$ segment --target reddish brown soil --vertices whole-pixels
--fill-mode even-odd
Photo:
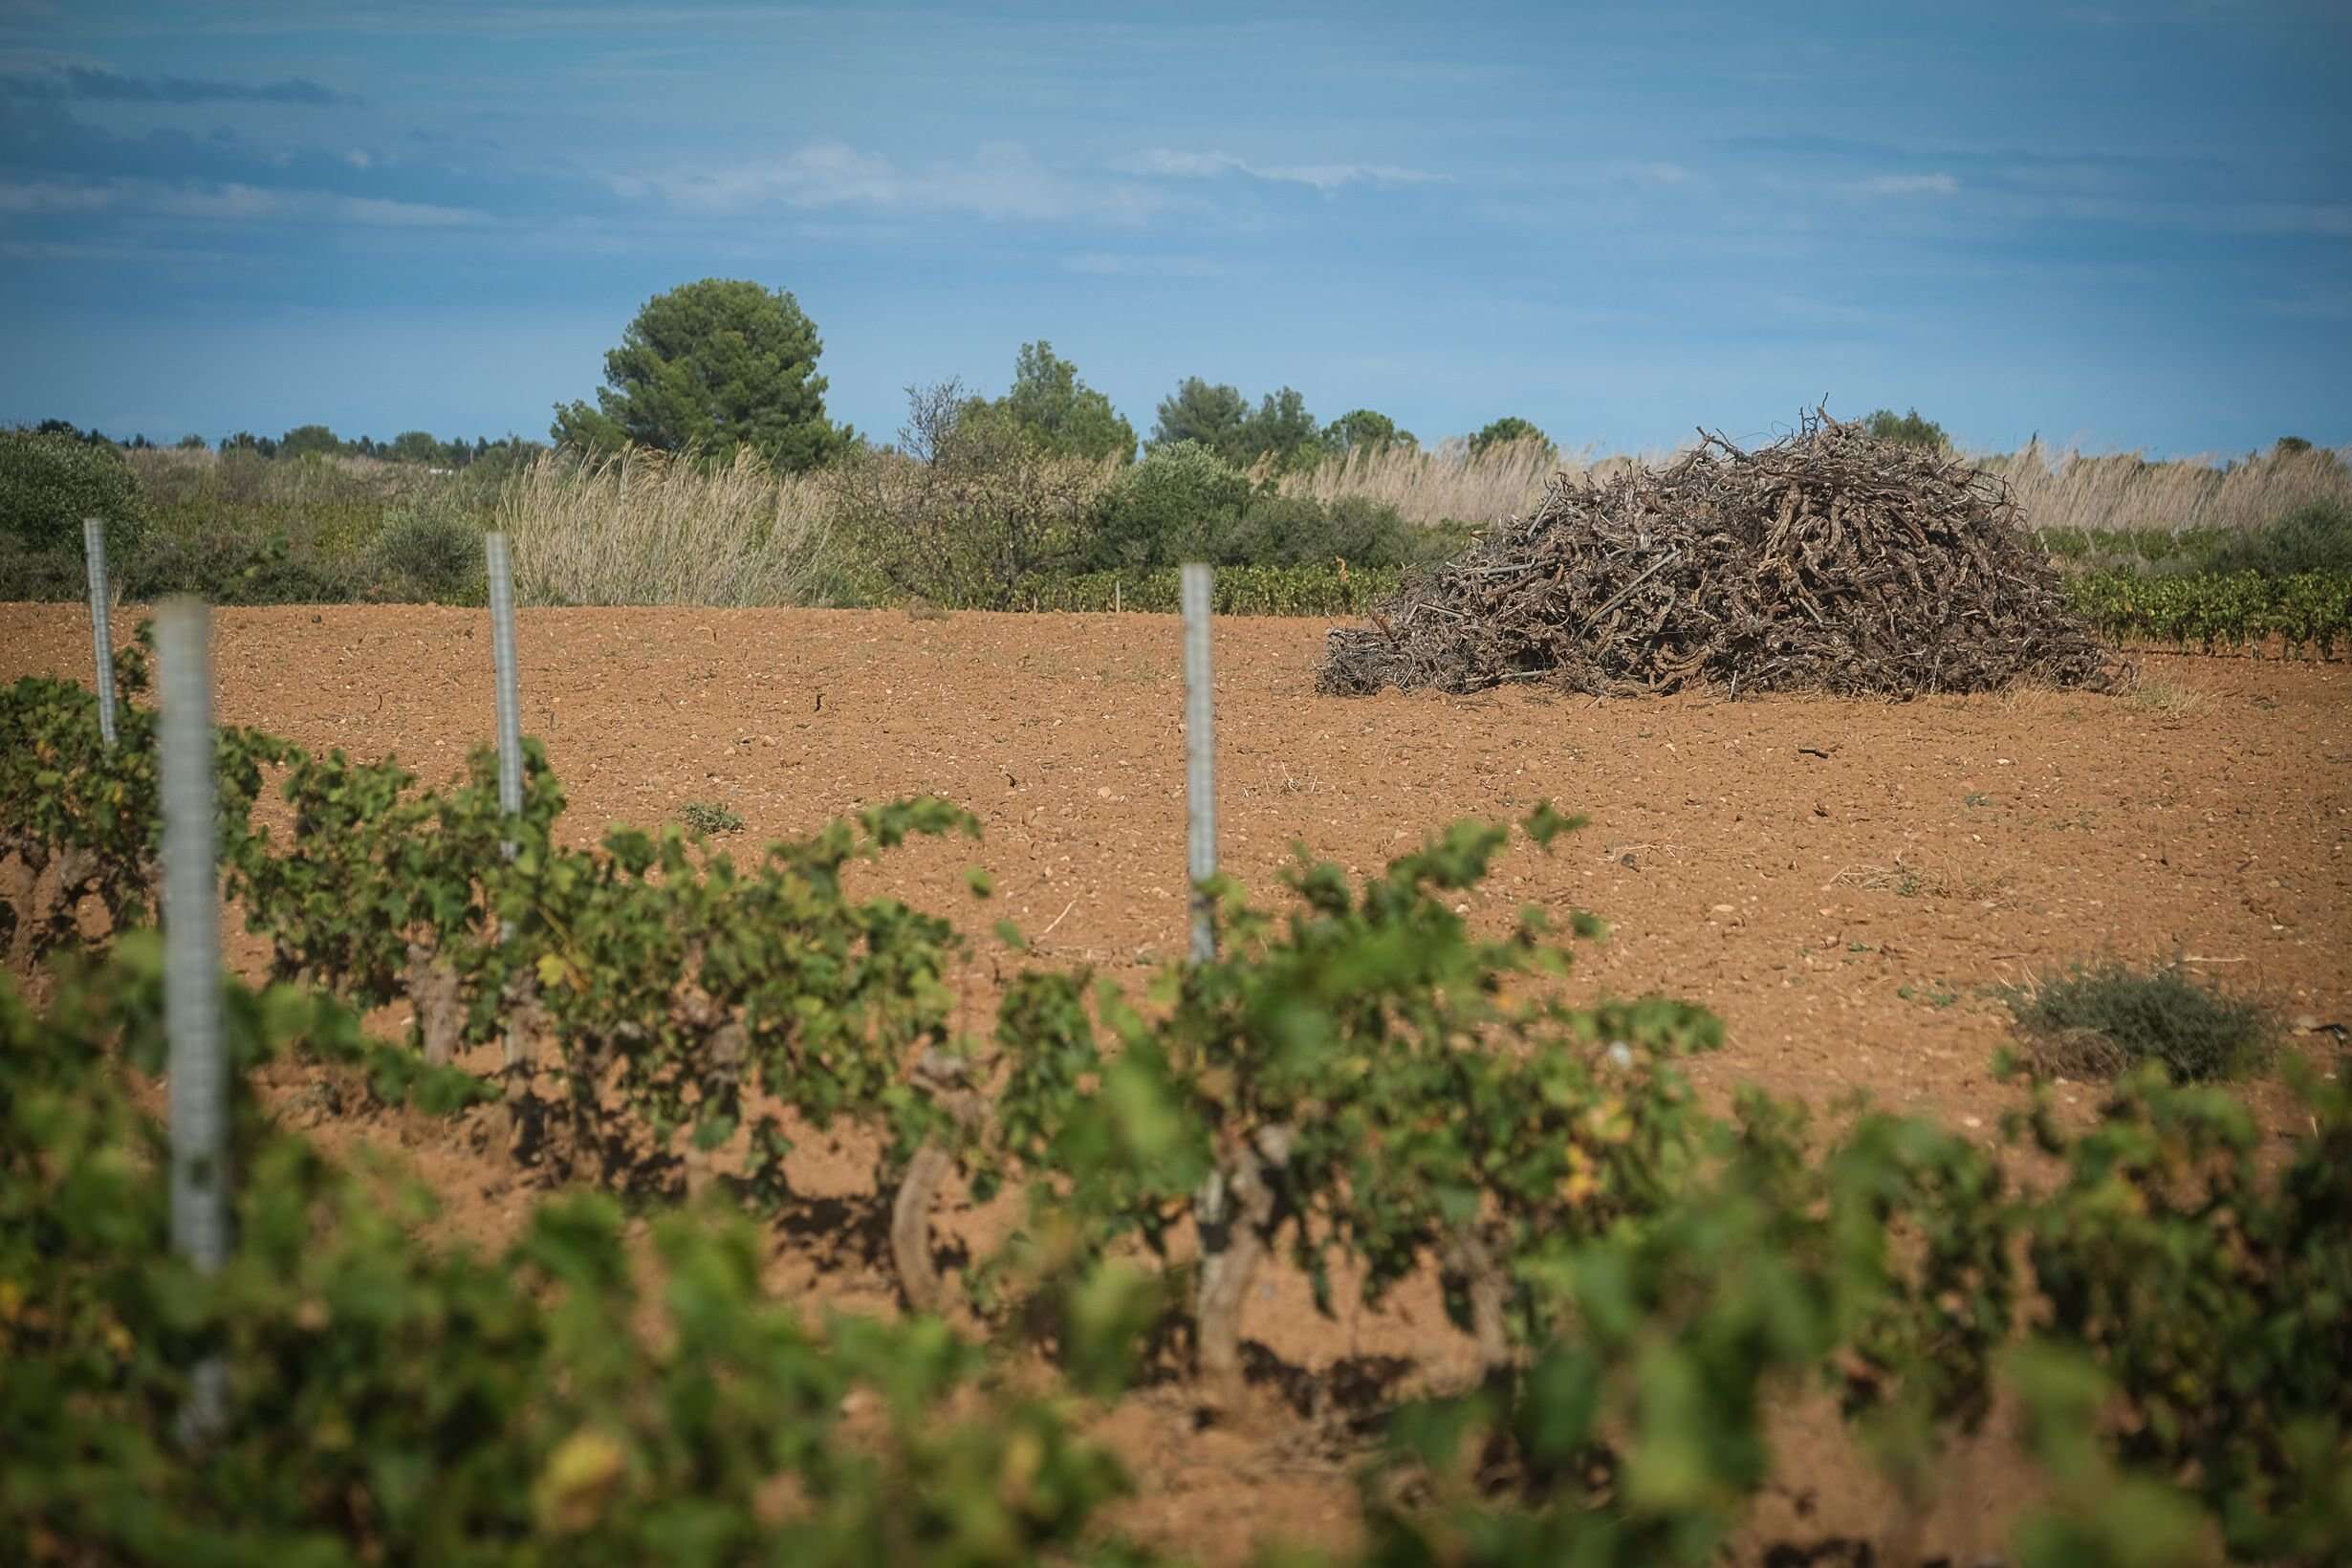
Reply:
[[[1826,1103],[1855,1089],[1991,1139],[2010,1096],[1987,1073],[2007,1017],[1987,989],[2102,952],[2190,965],[2298,1018],[2352,1022],[2352,665],[2141,655],[2143,689],[2122,696],[2045,692],[1882,705],[1815,700],[1318,697],[1318,622],[1230,619],[1216,630],[1224,865],[1267,897],[1292,843],[1362,872],[1453,817],[1515,816],[1542,797],[1593,817],[1549,858],[1516,849],[1477,902],[1497,917],[1526,902],[1598,911],[1614,934],[1583,956],[1580,984],[1622,993],[1660,989],[1715,1008],[1730,1045],[1696,1070],[1711,1095],[1745,1081]],[[1013,917],[1052,963],[1089,963],[1134,982],[1184,942],[1183,772],[1178,629],[1169,618],[742,611],[537,610],[521,622],[523,715],[571,793],[573,833],[673,818],[688,801],[717,801],[743,815],[745,844],[805,831],[850,808],[926,791],[969,805],[988,824],[984,844],[923,845],[872,873],[875,884],[964,915],[976,939],[969,1026],[985,1028],[998,956],[989,923]],[[219,612],[215,653],[221,718],[367,756],[393,751],[431,783],[453,776],[493,723],[485,612],[355,606]],[[1200,1435],[1180,1398],[1142,1394],[1105,1418],[1144,1490],[1122,1523],[1209,1560],[1238,1560],[1257,1535],[1343,1544],[1355,1518],[1350,1472],[1301,1420]],[[1323,1376],[1361,1357],[1405,1357],[1441,1381],[1463,1354],[1428,1291],[1405,1293],[1383,1312],[1317,1316],[1303,1281],[1282,1274],[1255,1305],[1247,1331],[1286,1365]],[[1791,1482],[1765,1504],[1760,1536],[1886,1536],[1902,1514],[1861,1476],[1830,1420],[1794,1411],[1781,1452]],[[501,1238],[530,1199],[489,1139],[402,1117],[354,1124],[317,1117],[320,1136],[405,1143],[464,1236]],[[2022,1484],[2003,1442],[1988,1440],[1922,1525],[1926,1548],[1971,1557],[1998,1548]],[[88,675],[87,621],[64,607],[0,606],[0,674]],[[777,1282],[859,1304],[887,1301],[883,1279],[857,1258],[779,1246]],[[803,1181],[866,1191],[869,1150],[813,1148]],[[957,873],[975,860],[995,873],[994,906],[973,908]]]

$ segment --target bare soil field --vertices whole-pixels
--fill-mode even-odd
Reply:
[[[2144,962],[2177,958],[2296,1019],[2352,1022],[2352,665],[2139,653],[2143,686],[2123,696],[2047,691],[1881,705],[1806,699],[1606,701],[1516,691],[1475,699],[1316,696],[1321,622],[1234,619],[1217,622],[1220,811],[1225,867],[1270,903],[1292,845],[1364,872],[1455,817],[1515,816],[1544,797],[1592,819],[1546,857],[1516,848],[1479,896],[1498,920],[1524,903],[1596,911],[1613,933],[1581,952],[1578,985],[1621,993],[1661,991],[1708,1004],[1726,1020],[1728,1048],[1695,1066],[1711,1097],[1746,1082],[1830,1105],[1857,1091],[1992,1141],[2013,1097],[1988,1072],[2008,1018],[1990,988],[2106,952]],[[987,927],[1012,917],[1049,964],[1090,964],[1133,985],[1183,946],[1186,926],[1180,644],[1172,618],[588,609],[522,612],[523,718],[570,793],[573,834],[675,819],[694,800],[726,805],[745,818],[738,852],[892,796],[933,792],[979,813],[985,842],[918,846],[871,872],[872,885],[955,915],[973,936],[969,1027],[980,1032],[1011,963]],[[1351,1537],[1355,1497],[1334,1389],[1371,1378],[1444,1379],[1441,1325],[1434,1289],[1402,1293],[1381,1313],[1316,1314],[1304,1280],[1278,1273],[1246,1324],[1277,1385],[1297,1396],[1267,1422],[1199,1433],[1176,1391],[1139,1393],[1102,1418],[1143,1491],[1121,1523],[1210,1561],[1239,1561],[1261,1535],[1336,1546]],[[450,778],[493,728],[487,613],[415,606],[221,610],[214,621],[219,715],[313,746],[399,756],[430,783]],[[452,1231],[496,1241],[530,1195],[484,1132],[395,1115],[355,1122],[318,1116],[318,1137],[402,1143],[447,1203]],[[1780,1488],[1756,1522],[1759,1541],[1886,1536],[1893,1506],[1844,1458],[1833,1420],[1789,1412]],[[1960,1561],[1998,1550],[2025,1480],[1989,1439],[1909,1538]],[[77,607],[0,605],[0,675],[89,676],[88,622]],[[888,1290],[868,1260],[779,1240],[774,1279],[816,1299],[881,1307]],[[811,1147],[808,1185],[866,1191],[866,1150]],[[994,873],[995,900],[974,907],[959,873],[975,860]],[[977,1240],[997,1222],[970,1211],[955,1218]]]

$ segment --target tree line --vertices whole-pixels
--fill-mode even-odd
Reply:
[[[748,280],[710,278],[682,285],[647,300],[605,357],[605,378],[592,398],[556,404],[549,437],[555,446],[592,454],[630,447],[724,456],[749,446],[779,473],[806,472],[878,444],[828,417],[818,329],[791,293]],[[1287,471],[1347,453],[1420,449],[1420,439],[1386,413],[1363,406],[1319,421],[1297,389],[1286,384],[1253,402],[1236,385],[1187,376],[1156,405],[1154,423],[1140,440],[1132,423],[1044,338],[1020,345],[1008,392],[993,399],[963,393],[947,408],[956,418],[994,422],[1047,455],[1134,463],[1139,454],[1194,444],[1234,468]],[[445,440],[424,430],[406,430],[382,443],[366,436],[345,439],[324,424],[305,424],[273,438],[240,430],[214,443],[220,451],[252,451],[264,457],[355,456],[456,469],[490,456],[529,457],[546,446],[519,436]],[[1880,409],[1865,417],[1876,434],[1903,442],[1949,447],[1944,428],[1917,414]],[[1531,420],[1505,414],[1467,438],[1473,455],[1503,444],[1553,444]],[[104,434],[51,419],[37,430],[104,444]],[[137,434],[120,446],[141,449],[154,444]],[[189,434],[177,446],[201,449],[205,439]]]
[[[646,301],[605,359],[604,380],[592,398],[556,404],[549,437],[555,445],[590,455],[633,447],[724,456],[749,446],[780,474],[805,472],[879,445],[827,415],[818,329],[791,293],[749,280],[709,278],[678,286]],[[1287,384],[1252,402],[1238,386],[1188,376],[1156,404],[1154,423],[1144,436],[1045,338],[1020,346],[1010,389],[999,398],[964,395],[952,405],[956,417],[993,421],[1048,455],[1134,463],[1139,454],[1194,444],[1237,469],[1290,471],[1334,456],[1421,447],[1418,438],[1383,411],[1359,406],[1326,422],[1311,413],[1300,391]],[[548,449],[545,444],[516,436],[444,440],[423,430],[403,431],[388,441],[341,437],[324,424],[305,424],[273,438],[242,430],[213,443],[221,452],[250,451],[265,457],[356,456],[455,469],[491,456],[521,459]],[[1881,439],[1948,450],[1953,446],[1944,426],[1917,412],[1881,407],[1862,421]],[[1553,443],[1531,420],[1505,414],[1467,438],[1472,455],[1501,445]],[[34,430],[135,449],[154,446],[142,433],[121,442],[53,418]],[[2311,443],[2290,435],[2276,445],[2280,453],[2309,448]],[[199,450],[208,444],[191,433],[176,446]]]
[[[425,430],[409,430],[381,442],[367,435],[345,439],[324,424],[304,424],[272,438],[243,429],[210,443],[201,435],[189,432],[171,445],[175,450],[250,451],[266,459],[349,456],[455,469],[490,457],[520,458],[547,451],[546,444],[511,434],[500,438],[439,438]],[[95,426],[84,429],[66,420],[52,418],[19,429],[35,436],[62,438],[94,446],[113,446],[127,450],[154,450],[163,446],[141,432],[120,441]]]
[[[594,452],[632,446],[668,451],[754,449],[778,472],[808,471],[872,442],[828,417],[823,400],[829,381],[817,369],[823,346],[815,324],[791,294],[746,280],[703,279],[649,299],[606,357],[604,381],[594,400],[558,404],[550,435],[558,446]],[[1140,442],[1133,425],[1044,338],[1020,346],[1010,389],[998,399],[962,394],[944,407],[957,418],[993,421],[1016,431],[1044,454],[1132,463],[1139,454],[1193,443],[1238,469],[1268,463],[1286,469],[1351,451],[1419,448],[1415,435],[1377,409],[1357,408],[1323,423],[1308,410],[1302,394],[1287,384],[1252,403],[1238,387],[1188,376],[1157,405],[1155,423]],[[1495,420],[1470,440],[1474,451],[1504,442],[1547,439],[1530,421],[1514,416]],[[926,423],[936,432],[940,408]]]

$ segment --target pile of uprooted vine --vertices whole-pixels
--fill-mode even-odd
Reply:
[[[1602,696],[1713,686],[1733,693],[1794,690],[1903,696],[1993,689],[2023,679],[2076,686],[2112,678],[2112,659],[2070,605],[2063,582],[2027,533],[2003,482],[1949,453],[1884,441],[1818,412],[1787,438],[1751,453],[1714,433],[1668,468],[1626,469],[1601,483],[1560,474],[1531,515],[1495,524],[1460,559],[1417,577],[1364,628],[1334,629],[1318,681],[1324,692],[1362,695],[1388,686],[1467,692],[1528,681]]]

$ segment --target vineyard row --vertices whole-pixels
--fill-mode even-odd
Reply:
[[[1241,1316],[1259,1271],[1287,1256],[1326,1302],[1344,1273],[1374,1308],[1406,1275],[1433,1267],[1486,1373],[1482,1390],[1397,1430],[1425,1486],[1371,1493],[1376,1562],[1706,1562],[1768,1477],[1763,1394],[1810,1382],[1836,1387],[1862,1447],[1915,1503],[1933,1494],[1940,1448],[2015,1392],[2035,1451],[2065,1484],[2018,1542],[2028,1562],[2147,1562],[2211,1529],[2248,1560],[2324,1560],[2352,1537],[2352,1089],[2298,1077],[2313,1133],[2266,1172],[2254,1118],[2227,1094],[2133,1078],[2087,1130],[2061,1128],[2041,1100],[2008,1124],[2061,1172],[2047,1192],[2014,1188],[1995,1153],[1923,1122],[1873,1114],[1820,1139],[1797,1107],[1748,1094],[1728,1122],[1700,1108],[1680,1065],[1722,1037],[1704,1011],[1659,997],[1574,1008],[1557,999],[1570,950],[1535,908],[1491,938],[1455,911],[1515,835],[1464,822],[1362,882],[1301,860],[1275,912],[1217,885],[1215,956],[1168,969],[1146,1002],[1082,972],[1034,967],[1013,975],[989,1039],[955,1034],[953,972],[971,953],[949,919],[846,891],[852,862],[979,824],[944,800],[893,802],[741,862],[672,829],[561,843],[562,790],[532,748],[519,811],[504,810],[488,754],[453,788],[422,790],[404,770],[223,727],[214,746],[226,891],[270,947],[274,989],[230,1009],[245,1066],[294,1045],[366,1064],[380,1092],[443,1110],[503,1099],[513,1155],[548,1177],[805,1217],[787,1122],[873,1128],[899,1288],[919,1315],[948,1305],[928,1233],[935,1193],[951,1174],[1020,1213],[1005,1244],[964,1269],[963,1307],[1058,1356],[1078,1389],[1114,1392],[1167,1343],[1212,1405],[1247,1398]],[[749,1232],[707,1213],[664,1224],[669,1345],[637,1339],[616,1211],[586,1199],[551,1200],[504,1267],[426,1247],[246,1106],[235,1253],[219,1275],[190,1280],[163,1252],[155,1184],[124,1156],[153,1140],[96,1061],[104,1041],[151,1067],[161,1028],[149,922],[161,838],[155,713],[129,702],[108,745],[90,691],[33,679],[0,695],[0,860],[12,865],[11,956],[22,969],[78,945],[84,901],[102,904],[119,951],[47,1018],[0,1003],[11,1124],[0,1153],[0,1418],[25,1435],[0,1494],[0,1548],[104,1542],[99,1560],[159,1561],[176,1528],[209,1529],[219,1558],[307,1541],[327,1560],[537,1561],[560,1540],[589,1560],[766,1561],[781,1529],[814,1560],[1013,1562],[1081,1542],[1117,1472],[1049,1400],[963,1425],[940,1417],[980,1367],[933,1319],[811,1334],[759,1294]],[[227,1368],[227,1426],[192,1453],[169,1432],[192,1365]],[[1467,1487],[1448,1455],[1482,1430],[1515,1455],[1516,1496]],[[891,1418],[865,1449],[831,1435],[845,1386],[881,1389]],[[351,1015],[400,999],[415,1015],[408,1048],[367,1045]],[[455,1066],[461,1047],[504,1036],[508,1067],[483,1078]],[[1543,807],[1518,826],[1534,853],[1577,824]],[[267,780],[291,807],[283,830],[252,821]],[[136,648],[114,670],[126,697],[148,680]]]

